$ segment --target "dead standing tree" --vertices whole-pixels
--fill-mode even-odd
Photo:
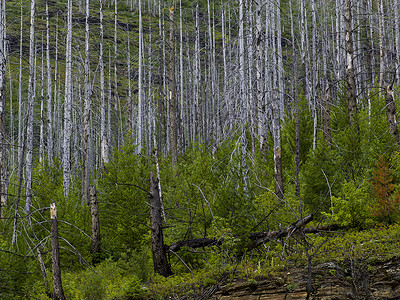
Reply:
[[[167,258],[163,240],[162,220],[161,211],[161,203],[159,194],[158,183],[154,178],[152,172],[150,172],[150,211],[151,233],[152,249],[154,268],[155,273],[157,273],[165,277],[172,275],[172,272],[169,264]]]
[[[54,299],[59,300],[65,300],[65,298],[62,285],[60,264],[59,249],[58,229],[57,214],[56,203],[54,202],[50,205],[51,227],[51,236],[52,258],[53,284],[54,288]]]

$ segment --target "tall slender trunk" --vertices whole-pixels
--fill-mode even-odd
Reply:
[[[25,208],[29,221],[30,219],[30,209],[32,202],[32,174],[33,164],[32,160],[33,144],[33,126],[34,118],[33,120],[35,97],[35,88],[34,83],[35,67],[35,0],[31,0],[31,14],[30,18],[31,22],[30,28],[29,65],[29,71],[28,94],[28,110],[26,136],[27,140],[26,141],[27,144],[26,149],[26,208]]]
[[[142,9],[141,0],[138,1],[139,11],[139,52],[138,81],[138,111],[137,138],[137,145],[138,143],[137,151],[139,155],[142,151],[142,146],[143,148],[142,142],[143,138],[142,137],[143,130],[142,121],[142,105],[143,107],[142,100],[143,93],[142,82],[142,59],[143,39],[142,16]]]
[[[86,11],[85,22],[85,48],[84,75],[85,79],[84,86],[84,109],[83,132],[83,153],[84,157],[83,166],[82,198],[82,205],[89,203],[89,197],[90,175],[90,150],[89,146],[90,138],[90,131],[91,109],[91,97],[90,74],[90,64],[89,41],[89,0],[86,0],[86,6],[85,13]]]
[[[7,162],[5,150],[6,134],[5,126],[6,104],[6,67],[5,36],[6,32],[5,15],[5,0],[1,0],[0,3],[0,69],[0,217],[1,215],[1,208],[7,204]]]
[[[381,97],[384,90],[386,66],[385,65],[385,56],[384,45],[385,33],[383,5],[383,1],[382,0],[378,0],[378,11],[379,33],[379,55],[380,63],[379,61],[380,66],[379,77],[379,96]]]
[[[356,117],[357,112],[356,91],[355,74],[354,70],[353,59],[353,38],[352,15],[352,4],[351,0],[345,0],[345,18],[346,40],[347,66],[346,70],[347,80],[348,102],[349,125],[357,124]]]
[[[71,176],[71,146],[72,124],[72,48],[72,0],[68,0],[67,4],[68,8],[67,21],[66,55],[65,89],[64,112],[64,127],[63,134],[64,132],[63,143],[63,173],[64,191],[65,195],[68,195],[70,190]]]
[[[280,124],[281,114],[282,100],[280,96],[283,87],[280,80],[281,76],[279,73],[281,72],[280,67],[277,71],[275,68],[273,73],[276,73],[273,84],[274,95],[272,101],[272,132],[274,148],[274,169],[275,189],[275,193],[279,201],[283,201],[284,196],[283,175],[282,169],[281,136]],[[275,30],[273,31],[277,38],[274,37],[274,39],[278,45],[276,46],[278,50],[275,55],[275,59],[279,66],[281,58],[279,54],[281,48],[281,44],[280,11],[280,5],[277,5],[276,12],[276,20],[274,26]]]
[[[48,0],[46,2],[46,51],[47,73],[47,158],[49,163],[51,164],[53,160],[53,134],[52,113],[52,90],[51,71],[50,48],[50,38],[49,17],[48,4]]]
[[[177,107],[175,91],[175,51],[174,20],[174,7],[172,6],[170,7],[169,22],[170,28],[169,37],[169,86],[169,106],[170,128],[170,141],[171,155],[172,165],[176,167],[177,161],[177,119],[176,115]]]
[[[100,18],[100,35],[99,54],[100,76],[100,128],[101,150],[101,168],[105,168],[103,166],[109,162],[109,142],[107,137],[106,124],[106,114],[105,91],[105,78],[104,69],[103,48],[104,40],[103,17],[103,0],[99,0],[99,4],[100,6],[99,10]]]

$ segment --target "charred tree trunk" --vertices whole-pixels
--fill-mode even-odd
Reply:
[[[385,99],[386,101],[386,108],[387,120],[390,133],[395,137],[396,143],[399,143],[399,135],[397,126],[396,113],[395,103],[393,99],[394,99],[393,94],[393,90],[391,85],[388,85],[386,89]]]
[[[162,225],[161,207],[161,203],[159,195],[158,185],[157,180],[153,179],[153,174],[154,173],[150,172],[150,210],[151,232],[152,248],[154,268],[155,273],[157,273],[165,277],[172,275],[172,272],[169,265],[164,247]]]
[[[59,253],[58,227],[57,216],[56,203],[54,202],[50,205],[51,227],[51,236],[52,258],[53,284],[54,288],[54,299],[59,300],[64,300],[66,299],[64,295],[61,278],[60,260]]]
[[[322,115],[323,129],[324,139],[330,146],[332,143],[331,135],[330,116],[330,111],[329,92],[329,87],[327,83],[325,90],[322,105]]]
[[[91,187],[90,188],[90,196],[91,218],[92,241],[91,245],[93,254],[100,253],[101,248],[100,247],[100,239],[101,241],[100,234],[99,214],[98,211],[97,192],[95,187],[93,186]]]
[[[346,73],[347,77],[348,99],[348,104],[349,124],[352,125],[356,122],[357,106],[356,99],[356,90],[355,75],[353,61],[354,46],[353,45],[353,38],[352,15],[352,5],[351,0],[345,0],[345,19],[346,41],[347,64]]]

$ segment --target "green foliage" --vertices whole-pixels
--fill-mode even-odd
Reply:
[[[63,278],[63,285],[67,299],[90,299],[109,300],[118,298],[121,299],[140,299],[144,298],[146,294],[146,290],[142,285],[136,274],[131,274],[128,267],[124,261],[117,261],[105,260],[94,268],[75,273],[67,273]]]
[[[328,211],[330,206],[330,193],[335,193],[339,175],[338,171],[340,168],[337,163],[337,152],[324,142],[320,142],[316,147],[315,151],[311,152],[302,170],[301,176],[302,188],[302,198],[305,204],[307,210],[313,213],[315,212]]]
[[[349,182],[344,182],[339,193],[339,196],[332,196],[332,202],[331,213],[323,213],[323,215],[331,219],[334,224],[338,224],[342,226],[349,226],[355,228],[362,228],[371,225],[371,216],[368,204],[370,200],[369,184],[363,181],[361,185],[357,186],[353,180]]]
[[[110,161],[105,167],[107,171],[99,181],[98,195],[99,201],[99,210],[102,240],[102,245],[107,253],[115,258],[120,257],[121,253],[131,253],[149,242],[149,231],[147,227],[149,220],[148,208],[147,203],[149,196],[147,192],[148,188],[149,172],[150,171],[148,158],[144,156],[139,156],[135,154],[136,148],[132,143],[128,142],[114,153]]]

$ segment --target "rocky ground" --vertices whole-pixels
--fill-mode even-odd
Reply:
[[[308,299],[322,299],[326,300],[335,299],[339,300],[344,299],[400,299],[400,256],[384,261],[348,261],[340,266],[333,262],[321,264],[312,268],[312,285],[314,290]],[[230,299],[253,300],[263,299],[264,300],[274,299],[278,300],[303,299],[307,299],[307,269],[303,268],[295,268],[270,278],[245,280],[239,279],[212,287],[204,291],[202,295],[198,295],[195,299],[210,299],[221,300]]]

